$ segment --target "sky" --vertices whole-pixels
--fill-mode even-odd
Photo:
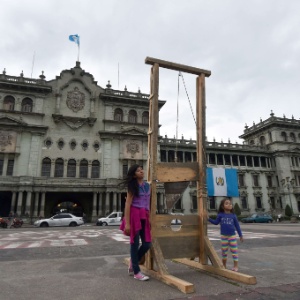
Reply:
[[[37,78],[43,70],[47,80],[52,80],[63,70],[74,68],[77,58],[77,45],[69,40],[69,35],[76,34],[80,35],[80,62],[83,69],[93,75],[98,84],[104,89],[109,79],[113,89],[122,90],[127,87],[128,91],[150,93],[150,65],[145,65],[145,58],[150,57],[208,70],[212,73],[206,80],[206,137],[208,141],[226,142],[239,143],[244,141],[238,137],[244,133],[245,124],[252,125],[270,117],[271,109],[276,116],[299,119],[300,79],[300,0],[250,0],[246,1],[234,0],[190,0],[186,1],[172,0],[75,0],[31,0],[21,1],[1,0],[0,53],[0,73],[5,68],[8,75],[19,76],[22,70],[25,77]],[[160,68],[159,99],[167,101],[159,114],[160,134],[164,136],[191,139],[196,139],[196,130],[194,119],[196,103],[196,75],[183,73],[186,90],[178,72]]]

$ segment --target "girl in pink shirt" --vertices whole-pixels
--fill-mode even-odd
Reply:
[[[124,182],[127,187],[127,194],[125,206],[125,215],[122,223],[120,229],[123,230],[126,235],[130,236],[130,252],[131,258],[128,270],[129,275],[134,275],[134,278],[142,281],[149,280],[149,277],[141,273],[139,265],[139,262],[150,248],[151,246],[151,237],[149,216],[150,204],[150,185],[146,182],[144,182],[144,172],[141,166],[137,165],[133,165],[129,169]],[[140,247],[139,243],[140,237],[142,243]]]

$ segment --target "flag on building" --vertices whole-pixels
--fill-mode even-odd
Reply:
[[[208,196],[218,196],[237,197],[239,196],[238,185],[237,171],[236,169],[214,168],[207,168],[206,170],[207,180],[207,184]]]
[[[69,38],[70,41],[75,42],[79,47],[80,43],[80,38],[78,34],[73,34],[75,35],[70,35]]]

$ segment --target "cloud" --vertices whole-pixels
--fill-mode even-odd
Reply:
[[[38,77],[44,69],[47,81],[56,77],[62,70],[74,67],[77,56],[77,47],[67,39],[70,34],[79,34],[81,39],[80,58],[82,68],[93,75],[100,86],[104,87],[110,79],[113,88],[123,90],[126,84],[128,90],[135,92],[140,88],[142,92],[149,93],[150,66],[144,64],[145,57],[150,56],[169,61],[205,69],[213,71],[211,77],[206,78],[207,132],[208,139],[239,141],[238,136],[242,134],[245,123],[259,122],[260,118],[268,118],[272,108],[276,115],[299,118],[295,113],[300,92],[299,82],[300,42],[299,20],[300,2],[296,0],[285,1],[275,0],[260,1],[256,0],[246,2],[234,0],[213,1],[192,0],[185,2],[177,0],[154,0],[150,2],[134,0],[124,1],[115,0],[107,1],[85,0],[45,1],[29,0],[22,6],[14,1],[3,0],[0,13],[1,22],[6,25],[0,28],[1,39],[0,52],[0,68],[6,68],[7,74],[18,76],[23,69],[26,77]],[[179,100],[179,110],[178,135],[186,138],[195,137],[195,127],[189,103],[183,86],[181,84],[178,98],[178,72],[161,69],[160,76],[160,97],[168,102],[162,109],[160,119],[162,135],[174,136],[176,132],[176,115],[177,97]],[[195,112],[195,76],[184,74],[187,91]]]

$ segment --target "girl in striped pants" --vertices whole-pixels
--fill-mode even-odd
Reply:
[[[227,257],[229,247],[232,254],[234,265],[231,271],[238,271],[238,248],[236,236],[236,232],[237,230],[241,242],[243,242],[243,236],[236,216],[234,212],[231,200],[228,198],[224,198],[221,202],[219,207],[218,214],[216,220],[209,218],[209,222],[216,225],[220,224],[221,237],[222,249],[222,259],[223,265],[226,269]]]

